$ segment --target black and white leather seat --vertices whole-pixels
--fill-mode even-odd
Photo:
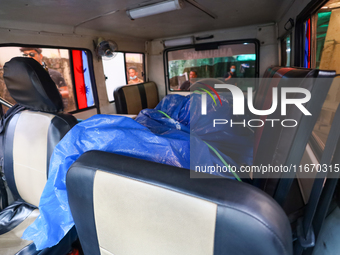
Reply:
[[[41,65],[35,59],[18,57],[7,62],[4,67],[4,79],[8,90],[13,98],[22,109],[12,116],[5,124],[3,136],[3,168],[8,185],[16,201],[0,212],[0,254],[4,255],[23,254],[65,254],[70,250],[71,244],[76,238],[75,229],[55,247],[38,252],[32,242],[21,239],[22,233],[39,215],[38,204],[48,176],[48,171],[51,155],[55,146],[62,138],[77,122],[73,116],[59,113],[63,110],[62,99],[58,90],[49,75]]]
[[[297,126],[287,128],[282,125],[276,125],[272,127],[270,121],[266,122],[263,126],[255,129],[254,158],[253,165],[256,166],[299,166],[307,144],[326,98],[336,72],[331,70],[325,70],[287,67],[277,67],[273,66],[268,68],[265,73],[263,79],[256,96],[254,104],[256,109],[269,109],[272,103],[272,88],[291,88],[302,88],[308,90],[311,95],[310,100],[303,105],[312,115],[305,115],[294,105],[287,107],[287,115],[281,115],[281,99],[279,93],[278,100],[278,107],[272,114],[265,116],[263,120],[268,119],[283,121],[285,119],[292,119],[297,122]],[[297,195],[299,185],[297,180],[293,171],[286,173],[280,171],[276,173],[269,173],[265,174],[259,173],[254,173],[254,185],[263,190],[274,198],[283,207],[287,214],[291,214],[301,209],[303,202],[302,196]],[[289,93],[289,98],[299,98],[301,93]]]
[[[114,95],[115,103],[117,114],[137,114],[143,109],[147,108],[152,109],[156,107],[159,102],[159,99],[157,85],[153,82],[147,82],[145,83],[135,84],[126,86],[126,85],[122,86],[118,88],[114,91]]]
[[[256,255],[264,254],[277,255],[292,254],[292,235],[290,225],[287,217],[279,205],[265,193],[251,185],[228,179],[190,178],[190,170],[99,151],[91,151],[83,154],[70,168],[67,174],[66,183],[70,206],[80,241],[85,255],[113,254],[126,255],[186,255],[190,254],[201,255],[222,255],[226,254],[239,255],[249,254]],[[201,177],[211,177],[202,173]]]

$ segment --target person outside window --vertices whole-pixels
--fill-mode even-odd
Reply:
[[[235,74],[236,67],[237,66],[233,65],[230,67],[230,71],[224,76],[225,79],[223,80],[227,81],[232,78],[236,78],[236,72]]]
[[[129,79],[128,83],[129,85],[134,84],[142,83],[145,82],[137,77],[138,76],[138,72],[136,67],[133,66],[128,69]]]
[[[233,85],[237,85],[237,83],[235,81],[237,77],[235,71],[236,71],[236,67],[237,66],[233,65],[230,67],[230,71],[228,72],[227,73],[224,77],[224,81],[228,81],[228,83]]]
[[[48,71],[51,78],[53,80],[57,87],[61,95],[63,100],[64,108],[68,107],[67,106],[69,94],[67,85],[63,77],[58,71],[53,69],[47,68],[46,64],[43,61],[42,49],[40,48],[33,48],[24,47],[20,48],[20,50],[23,54],[24,57],[29,57],[34,59],[38,62]]]
[[[190,86],[194,83],[194,79],[197,78],[197,72],[195,70],[191,70],[193,71],[190,71],[189,76],[189,80],[182,83],[179,89],[182,90],[190,90]]]

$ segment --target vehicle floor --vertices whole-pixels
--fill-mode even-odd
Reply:
[[[337,206],[328,216],[325,221],[323,225],[315,247],[313,253],[313,255],[331,255],[340,254],[340,241],[339,243],[340,237],[340,208]]]

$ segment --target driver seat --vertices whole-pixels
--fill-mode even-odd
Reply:
[[[54,148],[63,137],[77,122],[74,116],[60,113],[63,109],[62,98],[56,86],[44,68],[34,59],[17,57],[6,63],[4,67],[4,79],[8,90],[17,104],[9,110],[12,114],[6,114],[8,118],[1,122],[3,131],[1,135],[3,155],[3,168],[8,186],[13,195],[15,202],[0,212],[0,254],[4,255],[61,254],[67,254],[71,249],[71,245],[77,238],[75,228],[56,246],[36,252],[36,247],[32,241],[24,240],[21,237],[26,228],[40,215],[38,207],[41,195],[47,180],[50,158]]]

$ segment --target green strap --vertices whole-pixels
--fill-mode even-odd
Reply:
[[[158,110],[160,113],[164,114],[167,118],[171,119],[171,117],[164,112],[160,110]]]
[[[208,142],[203,141],[218,157],[223,163],[227,168],[231,169],[230,167],[222,157],[212,146],[207,143]],[[231,171],[236,179],[241,182],[242,182],[239,176],[233,171]]]
[[[222,157],[212,146],[207,143],[208,142],[203,141],[218,157],[227,168],[231,169],[230,167]],[[242,182],[240,178],[235,172],[231,171],[236,179],[241,182]],[[169,116],[164,112],[160,110],[157,110],[161,113],[164,114],[167,118],[171,119],[171,117]]]

